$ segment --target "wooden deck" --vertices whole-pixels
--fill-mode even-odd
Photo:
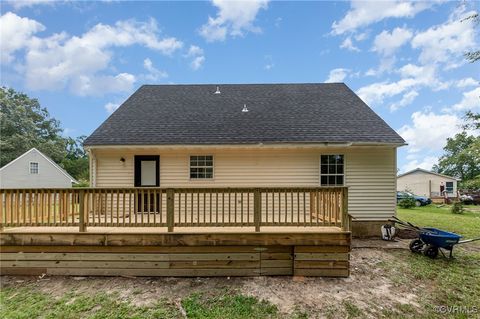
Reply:
[[[2,197],[0,208],[3,229],[0,233],[0,272],[4,275],[31,275],[158,276],[247,276],[270,275],[349,276],[349,255],[351,244],[350,219],[347,210],[347,188],[302,188],[272,189],[80,189],[58,190],[0,190]]]

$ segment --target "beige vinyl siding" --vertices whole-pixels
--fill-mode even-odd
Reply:
[[[345,182],[349,189],[349,212],[359,220],[384,220],[395,213],[396,166],[396,152],[394,148],[364,147],[357,148],[287,149],[255,149],[235,150],[227,149],[177,150],[163,151],[146,149],[135,151],[113,150],[115,149],[94,150],[96,158],[96,174],[95,178],[97,187],[134,187],[134,155],[160,155],[160,187],[286,187],[319,186],[320,154],[345,154]],[[214,178],[203,180],[189,180],[189,155],[214,155]],[[125,157],[125,163],[119,160]]]

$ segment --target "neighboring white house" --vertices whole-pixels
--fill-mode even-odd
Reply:
[[[39,151],[34,147],[0,169],[0,188],[68,188],[72,187],[72,183],[77,183],[77,181],[51,159]]]
[[[397,178],[397,191],[403,191],[407,190],[417,195],[429,197],[444,197],[445,192],[448,197],[456,197],[457,195],[457,178],[418,168],[400,175]]]

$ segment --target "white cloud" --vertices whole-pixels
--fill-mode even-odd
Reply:
[[[455,86],[459,88],[469,87],[472,86],[476,86],[480,85],[480,83],[479,81],[472,78],[473,77],[469,77],[456,81],[456,82]]]
[[[385,30],[383,31],[375,37],[373,51],[376,51],[383,55],[392,55],[397,49],[403,45],[409,40],[411,39],[413,34],[410,30],[402,28],[396,28],[389,33],[389,32]]]
[[[416,34],[412,40],[412,47],[421,50],[419,58],[419,61],[423,63],[430,63],[447,62],[452,63],[452,59],[460,57],[463,59],[463,53],[467,50],[476,47],[475,34],[475,24],[470,21],[460,21],[465,17],[474,13],[473,11],[465,13],[461,12],[455,12],[446,23],[431,27],[425,31]]]
[[[160,38],[157,23],[153,18],[147,22],[138,22],[134,20],[119,21],[112,25],[98,24],[80,36],[71,36],[65,33],[58,33],[51,36],[42,38],[35,36],[28,32],[15,47],[22,47],[26,50],[25,62],[22,68],[25,75],[26,86],[32,90],[60,90],[68,87],[72,93],[79,95],[100,95],[115,92],[130,92],[137,77],[129,73],[105,74],[111,68],[112,48],[139,45],[149,48],[162,54],[169,55],[182,47],[183,42],[171,37]],[[14,34],[25,29],[14,24],[8,32]],[[33,19],[27,22],[33,26],[28,30],[42,28]],[[9,12],[10,18],[17,21],[23,19]]]
[[[54,5],[56,1],[54,0],[16,0],[12,1],[8,1],[9,4],[12,5],[15,10],[18,10],[27,7],[32,7],[36,5]]]
[[[393,103],[390,107],[390,109],[392,112],[402,107],[404,107],[412,103],[414,100],[419,94],[417,91],[413,90],[411,90],[403,95],[402,99],[398,102],[397,103]]]
[[[341,43],[340,48],[346,49],[350,51],[360,52],[360,49],[354,45],[352,40],[351,37],[348,37]]]
[[[1,16],[0,17],[0,28],[1,48],[0,52],[1,63],[9,63],[14,60],[13,53],[18,50],[24,49],[28,44],[29,40],[34,34],[45,30],[45,26],[34,20],[27,18],[18,16],[12,12],[8,12]]]
[[[146,80],[151,81],[157,81],[164,78],[168,77],[168,73],[165,71],[160,70],[154,67],[153,62],[148,58],[146,58],[143,63],[144,68],[149,72],[149,73],[144,76]]]
[[[110,102],[106,104],[105,103],[104,107],[109,114],[110,112],[110,114],[114,112],[120,105],[120,103],[114,103]]]
[[[329,76],[325,81],[325,83],[332,83],[343,82],[344,80],[347,76],[350,70],[342,68],[338,68],[330,71]]]
[[[454,114],[437,114],[433,112],[426,112],[418,111],[411,114],[412,124],[401,127],[397,132],[408,142],[408,153],[416,153],[422,151],[429,151],[433,152],[442,150],[446,142],[446,139],[453,136],[461,131],[462,120]]]
[[[463,97],[461,101],[453,106],[453,109],[459,111],[463,111],[480,109],[480,87],[478,87],[470,91],[466,92],[463,93]]]
[[[126,92],[131,92],[136,79],[134,75],[127,73],[121,73],[115,76],[109,75],[95,75],[97,76],[80,75],[72,79],[70,85],[70,90],[77,95],[84,96],[88,96],[92,95],[97,96],[111,93]]]
[[[427,156],[420,159],[415,158],[415,159],[410,160],[409,162],[402,166],[400,172],[403,173],[413,170],[417,168],[421,168],[427,170],[431,170],[433,166],[434,165],[438,163],[438,157],[434,156]]]
[[[215,18],[209,17],[207,23],[202,26],[199,31],[200,35],[205,38],[208,42],[224,41],[228,35],[233,37],[242,36],[247,32],[254,32],[258,33],[262,30],[253,24],[254,21],[260,9],[266,9],[268,5],[268,0],[254,0],[240,1],[218,0],[213,0],[213,5],[217,7],[219,10]]]
[[[346,32],[352,32],[361,27],[364,27],[387,18],[412,18],[418,13],[429,8],[435,4],[434,2],[418,1],[407,2],[395,0],[396,1],[369,1],[353,0],[351,3],[351,8],[343,18],[339,22],[335,21],[332,25],[332,33],[336,35],[342,34]]]
[[[385,99],[394,97],[394,96],[405,93],[412,90],[417,91],[416,88],[429,87],[435,90],[444,89],[446,88],[448,84],[441,82],[437,79],[435,66],[430,65],[424,66],[419,66],[411,64],[408,64],[397,70],[401,77],[400,80],[393,82],[380,82],[371,84],[363,87],[358,90],[357,93],[364,102],[370,105],[379,104],[383,103]],[[411,93],[405,97],[404,103],[406,103],[417,96],[413,93]]]
[[[199,47],[195,45],[191,45],[186,55],[184,56],[191,58],[192,58],[192,60],[190,64],[190,66],[193,70],[197,70],[200,69],[205,61],[204,50]]]

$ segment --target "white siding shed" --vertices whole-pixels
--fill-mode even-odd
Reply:
[[[68,188],[72,187],[72,183],[76,183],[77,181],[51,159],[35,148],[33,148],[28,151],[0,169],[0,188],[6,189],[7,188]]]

